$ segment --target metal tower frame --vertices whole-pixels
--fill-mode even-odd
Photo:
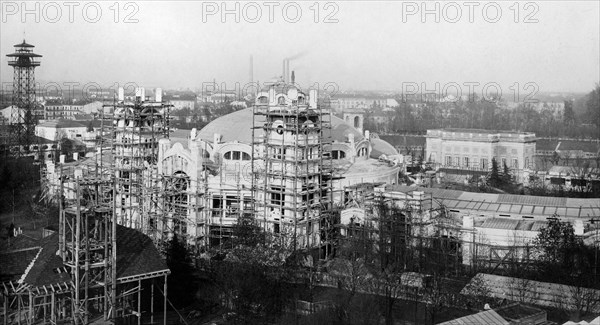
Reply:
[[[37,122],[37,117],[33,114],[36,107],[36,92],[35,75],[34,71],[36,67],[40,66],[40,62],[35,59],[43,56],[33,52],[34,46],[23,41],[21,44],[14,45],[15,52],[6,56],[10,58],[8,65],[14,67],[12,97],[11,124],[12,122],[11,133],[9,139],[9,146],[19,146],[15,153],[18,156],[20,152],[20,146],[23,145],[27,147],[31,144]]]

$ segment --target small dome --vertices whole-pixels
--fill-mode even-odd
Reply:
[[[398,151],[389,143],[381,139],[377,138],[371,137],[370,141],[372,146],[371,157],[372,158],[378,159],[382,154],[386,155],[388,157],[399,155]]]

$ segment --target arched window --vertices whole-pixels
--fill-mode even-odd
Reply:
[[[277,128],[276,132],[278,133],[276,134],[282,135],[284,131],[284,129],[282,125],[279,125]]]
[[[281,105],[285,105],[286,101],[284,96],[280,96],[279,98],[278,96],[278,104]]]
[[[229,151],[225,153],[223,157],[227,160],[251,160],[251,158],[249,154],[245,152],[241,151]]]
[[[332,158],[335,159],[344,159],[346,155],[344,150],[333,150],[332,153]]]
[[[354,126],[355,128],[359,128],[360,126],[360,118],[359,116],[355,116],[354,119]]]
[[[268,104],[268,98],[265,96],[260,96],[258,99],[258,103],[261,104]]]

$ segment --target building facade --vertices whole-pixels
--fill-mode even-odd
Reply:
[[[536,138],[534,133],[479,130],[473,129],[436,129],[427,131],[426,142],[426,159],[442,167],[452,169],[480,170],[485,171],[490,170],[492,158],[496,160],[500,168],[505,165],[515,171],[535,168]]]

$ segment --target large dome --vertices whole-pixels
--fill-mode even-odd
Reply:
[[[253,112],[252,108],[246,108],[218,118],[208,124],[198,132],[197,139],[200,139],[212,142],[215,133],[222,135],[221,142],[227,142],[238,141],[242,143],[250,144],[252,140]],[[346,143],[348,134],[354,134],[354,138],[356,142],[360,141],[364,138],[360,131],[359,131],[339,118],[331,116],[332,130],[331,134],[333,140]],[[261,126],[265,120],[265,116],[257,116],[256,121],[256,126]],[[261,130],[256,130],[258,134]]]

